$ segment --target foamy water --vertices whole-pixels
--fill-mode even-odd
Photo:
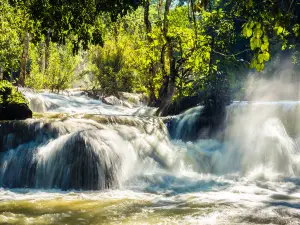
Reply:
[[[299,180],[288,180],[280,182],[274,182],[258,181],[254,182],[243,179],[230,179],[222,177],[212,177],[199,175],[174,177],[165,175],[166,178],[154,177],[156,184],[146,183],[134,187],[130,187],[119,190],[96,192],[79,192],[75,191],[63,192],[56,190],[49,191],[20,189],[12,190],[0,190],[0,223],[25,224],[300,224],[300,207]],[[156,188],[150,188],[151,184]]]
[[[143,115],[152,114],[155,109],[150,108],[143,106],[136,107],[130,108],[124,106],[116,105],[108,105],[99,100],[92,99],[86,96],[83,92],[79,91],[72,91],[67,94],[63,94],[47,93],[48,92],[40,93],[36,93],[29,91],[22,90],[24,94],[29,101],[32,111],[42,113],[46,112],[63,113],[82,113],[91,114],[114,115],[134,115],[132,114]]]

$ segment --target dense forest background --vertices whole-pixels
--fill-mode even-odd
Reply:
[[[16,85],[36,89],[49,89],[55,93],[68,88],[79,87],[89,91],[95,96],[118,96],[119,92],[145,93],[148,97],[148,105],[158,107],[162,114],[171,114],[200,102],[219,111],[232,100],[243,100],[245,96],[243,85],[250,72],[257,72],[256,76],[271,77],[282,61],[288,60],[293,67],[292,76],[299,80],[300,52],[300,4],[299,0],[186,0],[115,0],[111,1],[85,0],[67,1],[42,0],[1,0],[0,6],[0,79],[7,79]]]

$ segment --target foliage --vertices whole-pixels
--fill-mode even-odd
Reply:
[[[40,60],[42,54],[44,53],[40,46],[36,46],[33,44],[31,44],[30,59],[31,59],[30,70],[30,76],[26,80],[26,86],[32,88],[37,89],[48,88],[52,91],[58,92],[67,88],[70,88],[75,78],[75,71],[80,61],[80,57],[72,54],[72,45],[69,41],[66,45],[60,45],[53,43],[50,44],[49,53],[50,51],[49,63],[48,68],[43,71],[42,66]]]
[[[92,75],[91,83],[97,84],[98,83],[101,90],[102,94],[107,95],[116,94],[120,91],[129,92],[139,92],[143,90],[143,84],[142,77],[143,69],[141,63],[145,58],[143,47],[143,43],[142,39],[146,36],[139,36],[141,33],[141,28],[142,24],[136,24],[134,19],[136,15],[128,16],[121,19],[117,22],[108,24],[106,28],[105,46],[92,46],[88,52],[89,54],[89,71]]]
[[[104,13],[108,13],[114,21],[120,15],[122,16],[127,14],[132,9],[138,7],[138,1],[128,0],[82,0],[62,1],[42,0],[44,1],[36,0],[29,1],[25,0],[11,0],[12,4],[17,7],[21,7],[25,8],[34,23],[34,26],[40,27],[39,31],[34,33],[37,38],[40,34],[46,35],[50,30],[51,36],[51,40],[54,42],[64,43],[71,35],[74,46],[74,51],[77,53],[81,44],[86,50],[89,44],[103,44],[101,29],[96,26],[100,16]]]
[[[15,8],[10,6],[7,0],[2,0],[0,3],[0,67],[7,69],[17,69],[21,55],[22,49],[22,36],[24,32],[26,18],[26,14],[19,8]]]
[[[281,43],[281,49],[284,50],[297,39],[299,35],[300,11],[299,1],[287,0],[288,1],[271,0],[261,1],[257,0],[245,1],[229,1],[228,6],[233,15],[241,20],[245,21],[242,26],[243,30],[242,29],[243,36],[250,40],[250,47],[254,54],[250,66],[252,68],[256,68],[257,71],[261,71],[264,69],[265,63],[269,61],[271,57],[270,53],[271,41]]]
[[[15,87],[14,88],[10,82],[3,80],[4,81],[0,81],[0,104],[6,105],[9,104],[27,104],[28,106],[28,102],[21,92],[19,92]]]
[[[147,93],[152,105],[160,107],[168,104],[175,99],[182,99],[186,96],[198,96],[204,93],[206,97],[204,101],[207,105],[228,103],[231,94],[243,98],[242,84],[251,68],[262,72],[275,55],[282,54],[291,55],[295,65],[299,69],[300,7],[298,1],[289,0],[285,1],[275,0],[243,0],[239,1],[231,0],[204,1],[180,0],[139,1],[129,0],[79,0],[71,1],[5,0],[0,3],[0,66],[7,71],[18,70],[23,59],[22,49],[25,49],[24,34],[29,32],[31,41],[27,66],[25,85],[35,89],[47,88],[58,92],[66,88],[72,87],[73,81],[79,77],[91,89],[95,91],[100,90],[103,95],[118,95],[119,91]]]

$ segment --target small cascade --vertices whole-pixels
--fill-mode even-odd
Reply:
[[[194,108],[192,108],[177,116],[173,116],[168,118],[166,118],[168,130],[172,139],[189,140],[195,140],[199,138],[199,133],[198,135],[201,118],[201,114],[203,109],[203,106],[198,106]]]
[[[201,127],[202,124],[197,121],[201,120],[202,107],[196,107],[187,111],[180,115],[166,119],[171,138],[175,144],[185,149],[187,158],[194,171],[222,175],[236,173],[242,176],[265,179],[274,179],[279,176],[283,176],[292,177],[300,175],[300,148],[299,144],[300,132],[300,102],[296,101],[287,102],[235,102],[226,108],[225,129],[221,133],[222,137],[211,136],[204,139],[194,137],[195,133],[199,136],[206,131],[206,127]],[[190,139],[194,142],[185,142]]]
[[[155,114],[157,108],[152,108],[144,106],[141,104],[136,104],[136,107],[127,107],[120,105],[112,105],[104,104],[102,101],[89,98],[84,92],[80,91],[70,91],[63,94],[58,94],[43,92],[39,93],[35,93],[31,91],[25,90],[21,90],[28,100],[30,104],[30,107],[33,112],[42,113],[48,112],[57,113],[67,113],[71,114],[76,113],[95,114],[108,115],[130,115],[147,116],[151,116]]]
[[[176,152],[172,149],[164,126],[160,120],[153,118],[109,117],[98,117],[98,121],[81,119],[69,119],[65,121],[56,120],[52,121],[31,120],[16,122],[1,122],[1,129],[3,148],[0,154],[0,186],[11,188],[40,188],[74,189],[97,190],[120,187],[132,177],[147,172],[152,172],[158,169],[176,170],[177,164],[175,163],[178,158]]]

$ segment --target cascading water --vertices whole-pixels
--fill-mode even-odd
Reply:
[[[157,117],[133,116],[153,110],[140,108],[128,109],[112,106],[78,95],[68,96],[49,94],[31,94],[25,94],[32,99],[39,98],[43,99],[30,104],[35,111],[78,113],[62,119],[34,119],[23,121],[0,122],[1,137],[0,160],[0,193],[0,223],[9,224],[113,224],[117,223],[134,224],[300,224],[300,102],[236,102],[227,107],[227,115],[225,121],[225,129],[215,138],[198,139],[207,132],[199,126],[206,121],[199,122],[202,110],[200,106],[189,110],[178,116],[163,118],[167,126]],[[91,114],[109,114],[114,116],[82,115],[87,112]]]
[[[86,113],[91,114],[114,115],[130,115],[134,114],[141,115],[152,115],[154,109],[152,108],[144,107],[130,108],[122,106],[115,106],[104,104],[102,101],[89,98],[81,91],[71,91],[64,94],[58,94],[43,92],[45,93],[35,93],[31,91],[22,90],[23,93],[29,101],[32,111],[40,113],[48,112],[63,113]]]

